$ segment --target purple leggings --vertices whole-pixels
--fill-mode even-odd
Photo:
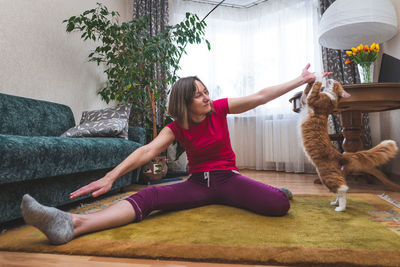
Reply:
[[[125,199],[130,202],[134,209],[136,214],[136,221],[140,221],[153,210],[163,210],[167,211],[193,208],[210,204],[218,204],[227,205],[252,211],[263,215],[272,216],[284,216],[290,208],[290,204],[286,194],[279,189],[251,179],[231,170],[224,170],[222,171],[216,171],[193,173],[188,180],[176,184],[146,188]]]

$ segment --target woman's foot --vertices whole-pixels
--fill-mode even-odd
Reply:
[[[44,233],[52,244],[57,245],[63,244],[68,242],[72,240],[74,236],[74,230],[72,218],[71,214],[52,207],[49,207],[42,205],[29,195],[25,194],[22,199],[21,205],[21,209],[23,217],[26,223],[33,226],[37,228]]]
[[[287,188],[283,187],[280,187],[279,189],[284,192],[289,200],[292,200],[293,199],[293,195],[291,191]]]

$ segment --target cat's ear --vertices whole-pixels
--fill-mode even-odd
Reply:
[[[347,98],[351,96],[348,92],[345,91],[343,87],[339,82],[335,81],[334,86],[334,91],[337,92],[336,94],[343,98]]]
[[[346,98],[350,97],[351,95],[343,89],[343,90],[340,94],[341,97]]]

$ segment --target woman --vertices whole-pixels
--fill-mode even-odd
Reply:
[[[162,152],[175,140],[179,141],[186,150],[189,163],[190,178],[183,182],[165,186],[149,187],[103,210],[90,214],[72,214],[41,205],[28,195],[24,196],[21,205],[22,214],[26,222],[40,229],[53,244],[63,244],[82,234],[123,225],[135,221],[140,221],[153,210],[175,210],[191,208],[209,204],[223,204],[245,209],[268,216],[282,216],[286,214],[290,206],[288,198],[289,191],[285,192],[277,188],[255,181],[240,174],[235,164],[235,156],[231,147],[226,118],[227,113],[233,114],[242,113],[268,102],[304,84],[315,81],[315,75],[308,71],[309,63],[303,70],[301,75],[295,79],[286,83],[266,88],[252,95],[211,101],[208,90],[198,78],[194,77],[183,78],[176,82],[171,91],[168,112],[176,120],[167,125],[152,142],[136,150],[104,177],[85,186],[70,194],[71,199],[90,193],[94,198],[110,190],[114,181],[125,174],[145,164]]]

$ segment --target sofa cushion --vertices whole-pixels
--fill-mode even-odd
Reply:
[[[128,130],[129,124],[128,126],[129,117],[131,109],[131,104],[127,104],[125,105],[120,106],[113,108],[108,108],[99,110],[89,111],[83,111],[81,119],[80,124],[82,124],[86,122],[93,122],[102,121],[108,119],[117,119],[126,120],[126,125],[122,132],[121,132],[115,137],[125,138],[123,139],[128,139]]]
[[[59,136],[64,132],[75,125],[75,121],[71,109],[67,106],[60,104],[44,101],[9,95],[0,93],[0,134],[5,134],[29,136]]]
[[[73,138],[51,137],[31,137],[0,134],[0,184],[5,183],[29,180],[32,179],[87,171],[114,167],[118,164],[142,144],[119,138]]]
[[[107,119],[103,120],[89,122],[85,122],[70,129],[61,135],[61,137],[116,137],[120,135],[122,131],[124,131],[128,123],[128,120],[122,119]]]
[[[146,131],[143,127],[137,126],[129,126],[128,137],[129,135],[129,140],[130,140],[143,144],[143,145],[146,144]]]

